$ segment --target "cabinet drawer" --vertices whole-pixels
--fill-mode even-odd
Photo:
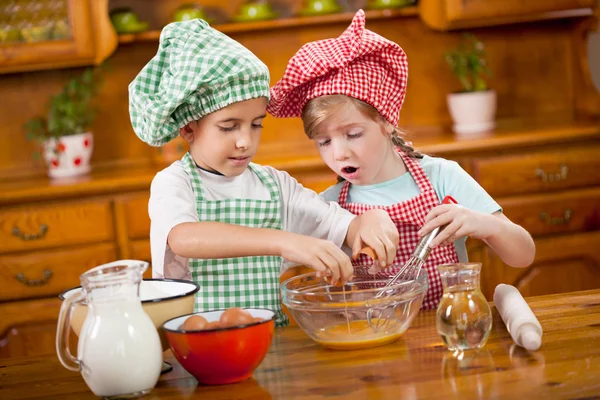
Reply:
[[[600,144],[586,147],[558,148],[553,150],[483,158],[473,161],[473,177],[493,196],[500,196],[524,193],[533,193],[594,185],[600,183],[600,156]]]
[[[142,194],[136,195],[125,198],[122,201],[124,205],[127,228],[129,238],[140,239],[148,239],[150,232],[150,221],[148,211],[149,193],[144,193]]]
[[[506,216],[516,223],[522,226],[533,235],[540,235],[584,231],[600,230],[600,187],[590,189],[569,191],[555,195],[538,195],[505,199],[499,201]]]
[[[79,276],[88,270],[99,265],[116,260],[117,256],[116,246],[109,244],[98,244],[84,247],[38,252],[16,255],[4,255],[0,257],[0,301],[48,296],[54,296],[67,289],[80,285]]]
[[[113,240],[114,232],[110,203],[107,199],[103,201],[63,203],[33,206],[8,208],[0,212],[0,253],[9,251],[41,249],[51,247]]]

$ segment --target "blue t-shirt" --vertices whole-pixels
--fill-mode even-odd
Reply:
[[[501,210],[501,208],[485,190],[465,171],[456,162],[436,157],[424,156],[419,162],[430,181],[441,203],[445,195],[450,195],[462,206],[473,210],[490,214]],[[387,206],[408,200],[420,194],[417,184],[410,173],[406,173],[398,177],[388,181],[372,185],[350,185],[347,202],[359,203],[370,205],[380,205]],[[344,182],[340,182],[324,191],[320,196],[327,201],[338,201],[340,192]],[[465,243],[467,237],[462,237],[454,242],[455,247],[460,261],[464,262],[468,261]]]

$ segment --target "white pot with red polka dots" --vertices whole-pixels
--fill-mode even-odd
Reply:
[[[48,176],[51,178],[61,178],[72,177],[87,174],[91,171],[90,163],[93,147],[93,134],[88,132],[80,134],[64,136],[50,139],[44,142],[43,155],[48,168]]]

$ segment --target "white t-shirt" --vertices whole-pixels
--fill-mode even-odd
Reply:
[[[152,259],[153,277],[165,277],[165,266],[168,266],[169,278],[190,278],[187,259],[175,255],[167,244],[167,237],[172,228],[184,222],[199,222],[196,207],[196,198],[189,178],[181,161],[176,161],[156,175],[152,182],[148,212],[151,220],[150,239]],[[328,240],[341,247],[344,242],[350,222],[356,216],[341,208],[336,202],[329,203],[323,200],[312,190],[305,188],[287,173],[268,166],[262,166],[274,178],[280,188],[283,230]],[[257,175],[248,168],[241,175],[234,177],[226,177],[198,169],[205,199],[210,201],[237,198],[264,200],[270,199],[269,191]],[[292,264],[284,263],[282,270]]]

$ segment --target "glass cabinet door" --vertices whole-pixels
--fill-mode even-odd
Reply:
[[[13,45],[21,43],[34,43],[51,41],[72,39],[72,33],[69,21],[69,12],[67,0],[4,0],[0,6],[0,42],[4,45]]]
[[[31,70],[59,68],[97,63],[99,49],[106,52],[108,42],[111,54],[116,46],[116,34],[110,29],[101,29],[107,26],[107,0],[1,0],[0,5],[0,73],[18,72]],[[114,40],[114,47],[110,42]]]

